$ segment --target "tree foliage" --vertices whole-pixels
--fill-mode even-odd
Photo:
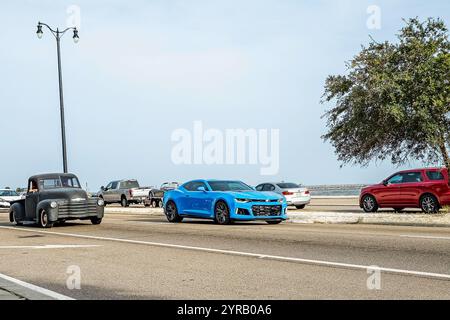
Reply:
[[[441,163],[450,168],[450,161],[447,151],[449,146],[450,130],[450,46],[447,27],[442,20],[430,18],[424,22],[414,19],[407,20],[397,36],[398,41],[394,43],[387,42],[379,43],[372,39],[367,47],[363,47],[360,53],[347,63],[348,71],[346,75],[334,75],[327,77],[322,103],[332,103],[333,107],[325,113],[328,132],[322,137],[334,146],[338,159],[344,163],[366,165],[373,160],[382,160],[389,159],[394,164],[399,165],[411,160],[418,160],[427,163]]]

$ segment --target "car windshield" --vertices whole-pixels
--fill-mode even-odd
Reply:
[[[18,193],[12,190],[0,190],[0,196],[18,196]]]
[[[298,188],[299,186],[298,184],[292,183],[279,183],[276,185],[282,189]]]
[[[213,191],[248,191],[253,190],[251,187],[242,182],[238,181],[208,181],[208,183]]]
[[[81,188],[81,187],[77,178],[73,177],[61,177],[61,181],[62,187],[67,188]]]

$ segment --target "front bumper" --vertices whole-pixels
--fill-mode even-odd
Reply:
[[[241,203],[235,202],[235,206],[230,215],[230,218],[234,220],[248,221],[259,220],[267,221],[268,220],[286,220],[287,218],[286,212],[287,206],[286,202],[281,203],[275,202],[273,203],[259,202]]]

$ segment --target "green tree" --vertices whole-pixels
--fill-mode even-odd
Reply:
[[[367,47],[362,47],[362,51],[346,64],[348,71],[346,75],[332,75],[327,78],[322,103],[329,103],[333,105],[324,115],[327,120],[327,132],[322,138],[333,145],[339,160],[345,164],[357,164],[365,166],[371,161],[389,159],[394,165],[400,165],[412,160],[418,160],[424,163],[443,164],[450,170],[450,159],[448,153],[450,132],[450,46],[447,27],[442,20],[430,18],[423,23],[416,18],[405,21],[405,25],[397,36],[398,41],[394,43],[387,42],[379,43],[372,39]]]

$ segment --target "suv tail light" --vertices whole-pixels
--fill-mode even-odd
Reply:
[[[311,193],[309,192],[311,191],[307,190],[303,193],[307,195]]]

